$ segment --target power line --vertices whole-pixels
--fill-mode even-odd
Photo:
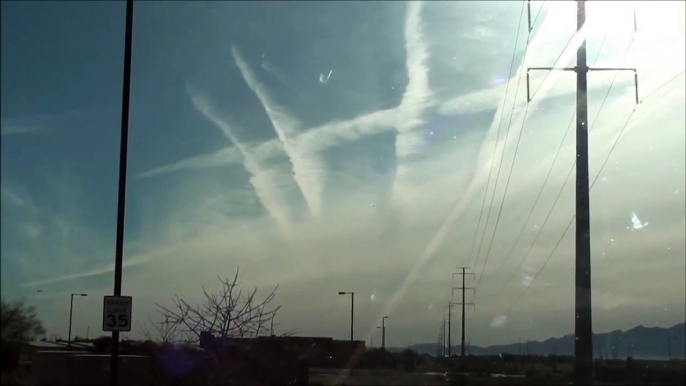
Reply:
[[[492,246],[495,238],[503,208],[509,185],[516,160],[521,139],[529,109],[529,104],[527,103],[522,123],[516,144],[511,168],[508,174],[504,191],[500,204],[493,232],[486,254],[486,258],[482,269],[476,284],[476,289],[479,286],[487,265],[489,259]],[[501,158],[501,164],[499,171],[502,167],[502,159],[504,159],[504,154],[505,146],[504,144],[503,155]],[[511,121],[512,115],[510,119]],[[514,112],[514,105],[513,110]]]
[[[575,112],[573,111],[566,129],[565,133],[560,142],[554,157],[543,183],[529,212],[528,216],[508,253],[496,270],[493,276],[497,276],[500,271],[506,262],[511,256],[516,246],[519,242],[533,214],[535,208],[539,201],[548,182],[555,164],[571,128],[575,116]],[[594,66],[598,60],[606,39],[609,28],[606,30],[594,60]]]
[[[573,39],[576,35],[576,33],[574,33],[569,39],[564,48],[560,53],[555,61],[553,62],[554,64],[558,62],[562,56],[562,55],[566,50]],[[548,71],[539,85],[539,86],[532,94],[530,97],[531,101],[533,98],[547,78],[550,74]]]
[[[468,256],[470,265],[471,265],[472,254],[476,243],[476,239],[478,236],[479,227],[482,220],[484,208],[493,169],[493,165],[497,148],[498,140],[502,123],[502,119],[510,83],[509,78],[511,77],[514,64],[521,26],[525,2],[523,1],[516,35],[515,40],[515,44],[513,50],[510,67],[508,74],[508,81],[506,84],[505,95],[503,100],[503,104],[501,108],[501,113],[499,118],[498,129],[495,140],[494,150],[489,171],[487,182],[481,206],[480,214],[475,233],[473,242]],[[486,230],[484,227],[484,234]],[[478,253],[477,258],[478,260]]]
[[[529,106],[527,103],[527,106],[522,123],[519,134],[511,167],[508,176],[504,193],[501,202],[491,240],[490,240],[485,262],[481,272],[478,279],[476,286],[478,288],[485,272],[490,255],[490,253],[497,231],[502,210],[504,206],[504,202],[506,197],[512,173],[516,160],[518,149],[527,115]],[[550,169],[542,187],[532,209],[531,213],[532,213],[535,206],[538,201],[548,179],[553,166],[558,156],[564,142],[567,136],[575,115],[573,113],[564,136],[561,142]],[[605,42],[607,36],[608,28],[605,32],[599,48],[596,54],[594,61],[594,67],[597,62]],[[514,111],[514,103],[510,117],[510,125],[512,120],[512,114]],[[628,48],[627,49],[622,58],[622,62],[628,52]],[[633,36],[631,41],[628,47],[630,48],[633,41]],[[609,95],[609,91],[606,95],[605,99],[607,99],[607,95]],[[531,214],[527,220],[527,224],[531,216]],[[597,118],[597,116],[595,116],[594,123]],[[528,42],[529,37],[527,37],[527,46]],[[502,162],[504,156],[501,160],[501,166]],[[525,229],[526,223],[525,226],[521,229]],[[603,104],[604,106],[605,101],[604,99]],[[508,133],[509,131],[509,124],[508,126]],[[515,101],[516,99],[516,93],[515,95]],[[602,104],[600,109],[602,110]],[[487,225],[488,223],[488,217],[487,219]],[[520,235],[524,232],[520,232]],[[572,39],[568,40],[571,42]],[[616,72],[615,77],[616,79]],[[540,9],[539,12],[540,15]],[[530,36],[530,30],[529,33]],[[614,78],[613,81],[614,84]]]
[[[592,301],[590,223],[589,149],[588,100],[587,92],[588,88],[588,72],[592,70],[599,71],[605,70],[616,71],[634,71],[636,104],[638,104],[638,80],[636,68],[588,68],[587,61],[586,39],[584,35],[577,50],[576,67],[554,68],[538,68],[549,71],[557,70],[570,71],[576,72],[576,158],[575,215],[576,219],[575,248],[575,271],[574,345],[574,384],[590,384],[593,380],[593,352]],[[577,7],[576,11],[577,37],[586,25],[586,0],[576,0]]]
[[[612,146],[611,147],[609,152],[602,164],[598,172],[591,185],[591,189],[592,188],[600,175],[605,166],[621,137],[627,127],[629,122],[636,110],[635,108],[634,108],[627,119],[624,125],[617,136]]]
[[[574,119],[575,114],[573,113],[570,119],[569,123],[555,155],[542,185],[533,204],[526,220],[507,255],[505,257],[494,274],[496,277],[506,262],[511,256],[520,240],[533,214],[535,208],[538,203],[549,180],[556,161],[561,151]]]
[[[565,46],[558,56],[554,63],[557,63],[573,40],[576,35],[577,37],[577,32],[576,32],[572,34]],[[539,86],[533,93],[530,97],[530,99],[532,99],[550,74],[550,72],[548,72],[540,83]],[[592,13],[594,8],[593,7],[586,13],[586,17],[587,17]],[[540,14],[540,9],[539,12]]]
[[[532,28],[536,23],[536,22],[538,19],[544,6],[546,0],[543,0],[541,3],[541,5],[532,23],[531,24]]]
[[[512,309],[515,304],[522,298],[545,267],[569,229],[576,217],[574,214],[570,220],[565,230],[558,240],[554,248],[549,254],[541,267],[534,277],[529,283],[522,294],[512,303],[508,309],[508,311]],[[629,115],[619,134],[613,144],[591,185],[589,190],[593,190],[592,189],[603,170],[623,133],[627,127],[636,110],[635,108]]]
[[[501,205],[498,213],[496,223],[491,240],[489,244],[488,250],[485,262],[476,285],[477,289],[479,286],[486,268],[493,242],[494,241],[507,192],[507,191],[514,166],[519,145],[523,131],[523,127],[526,120],[529,105],[527,103],[527,106],[519,135],[511,168],[508,177],[504,194],[501,201]],[[487,215],[486,224],[479,249],[474,265],[476,268],[476,263],[479,259],[481,247],[483,243],[483,239],[485,235],[490,215],[490,209],[492,206],[492,201],[489,209],[489,215]],[[571,36],[564,48],[560,53],[554,63],[557,63],[560,59],[573,39],[578,33],[578,31]],[[527,97],[530,101],[540,88],[540,84],[531,97]],[[541,84],[546,80],[550,73],[549,71],[544,78]],[[503,151],[503,156],[501,159],[501,167],[504,157],[505,145]],[[496,178],[496,188],[497,185],[500,169]],[[492,200],[495,195],[495,187],[492,196]],[[512,113],[509,120],[511,124]],[[512,111],[514,113],[514,103]],[[530,36],[531,29],[529,29],[529,34]],[[527,47],[528,43],[529,36],[527,39]],[[605,37],[603,37],[603,42],[604,44]],[[509,125],[507,133],[509,134]],[[599,55],[600,50],[598,52]]]
[[[491,197],[491,201],[486,219],[486,223],[474,265],[475,269],[476,268],[485,235],[490,217],[490,212],[493,206],[493,202],[498,184],[500,172],[501,172],[510,131],[518,93],[522,79],[523,71],[522,71],[517,82],[516,90],[510,115],[499,166],[495,181],[494,189]],[[484,265],[477,281],[476,287],[478,287],[486,267],[499,222],[500,216],[502,212],[503,205],[509,186],[509,184],[516,159],[521,138],[529,109],[529,105],[527,102],[515,149],[511,167],[509,172],[504,191],[493,232],[489,245]],[[527,49],[531,32],[527,37],[527,42],[526,47]],[[526,48],[523,61],[524,63],[526,56]]]
[[[495,296],[498,296],[511,282],[520,270],[522,265],[530,253],[539,237],[560,197],[576,164],[576,159],[572,165],[566,177],[565,181],[560,188],[555,200],[529,248],[523,258],[520,262],[516,269],[510,277],[498,291]],[[589,133],[593,130],[602,111],[618,75],[618,72],[615,72],[612,81],[594,118],[590,128]],[[623,62],[631,47],[634,41],[634,38],[632,38],[620,62]],[[532,214],[534,209],[533,207],[531,212]],[[513,248],[516,246],[516,243]]]
[[[514,302],[511,303],[506,313],[510,311],[519,301],[521,299],[531,286],[532,283],[537,279],[541,272],[552,256],[562,240],[570,228],[573,222],[577,215],[574,215],[571,220],[567,225],[563,233],[558,240],[553,249],[544,262],[542,266],[533,278],[528,284],[525,289]]]
[[[478,288],[485,270],[486,270],[486,265],[488,261],[495,236],[498,229],[498,225],[500,222],[500,215],[501,215],[507,194],[507,189],[510,183],[510,178],[512,177],[512,173],[517,156],[517,151],[519,148],[519,142],[522,138],[522,134],[524,131],[524,122],[525,124],[529,106],[527,103],[527,108],[524,114],[524,118],[522,121],[522,126],[520,129],[514,156],[512,160],[512,166],[508,175],[506,184],[505,185],[505,192],[503,193],[503,197],[500,203],[500,207],[493,232],[493,236],[488,246],[488,249],[486,253],[486,260],[476,285],[477,289]],[[565,134],[562,138],[556,152],[545,179],[541,187],[535,200],[528,217],[517,238],[513,247],[512,251],[519,241],[526,227],[530,220],[537,203],[540,198],[547,183],[553,168],[563,146],[565,140],[568,134],[574,120],[575,113],[572,111],[572,116],[569,118],[569,122],[566,129]],[[608,27],[603,35],[603,38],[598,49],[595,59],[593,61],[593,65],[595,66],[602,51],[609,28]],[[543,9],[543,5],[541,3],[541,7],[538,12],[534,21],[531,25],[535,24],[537,19],[541,12],[541,9]],[[496,275],[499,272],[503,265],[501,264],[496,271]],[[512,114],[510,114],[510,123],[512,123]],[[514,104],[511,109],[514,113]],[[503,259],[503,264],[505,261]],[[545,4],[545,0],[543,1]],[[515,97],[516,100],[516,94]]]
[[[640,104],[641,103],[659,91],[668,84],[675,80],[686,72],[686,70],[682,70],[681,72],[672,78],[650,93],[645,97],[640,100]]]

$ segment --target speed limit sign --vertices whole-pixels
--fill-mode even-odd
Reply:
[[[103,331],[108,331],[127,332],[131,331],[132,296],[104,296],[103,319]]]

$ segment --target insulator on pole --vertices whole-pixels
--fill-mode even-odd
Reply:
[[[531,15],[531,1],[529,0],[527,1],[528,23],[529,32],[531,32],[533,28],[532,24]]]
[[[529,102],[531,101],[530,92],[530,75],[529,70],[527,70],[526,77],[527,83],[526,87],[527,91],[527,102]]]
[[[637,73],[634,69],[634,73],[635,91],[635,98],[636,104],[639,104],[638,85],[638,78]]]

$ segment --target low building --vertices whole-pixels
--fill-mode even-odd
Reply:
[[[366,351],[365,341],[336,340],[328,337],[273,336],[263,336],[255,338],[217,338],[208,333],[201,334],[200,347],[209,350],[232,349],[238,350],[247,349],[263,352],[268,351],[277,353],[284,352],[297,353],[299,359],[305,359],[311,367],[344,368],[354,354]]]

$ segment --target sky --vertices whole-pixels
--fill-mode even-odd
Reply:
[[[389,347],[436,341],[453,292],[459,300],[457,266],[469,266],[467,299],[477,305],[467,311],[467,333],[471,344],[486,346],[573,333],[574,297],[574,139],[575,79],[570,72],[530,72],[530,103],[526,97],[526,68],[575,65],[576,47],[586,37],[589,66],[635,68],[638,75],[638,105],[632,71],[596,71],[588,73],[593,321],[595,333],[643,325],[667,327],[686,320],[685,300],[685,35],[683,2],[593,2],[588,5],[586,27],[576,36],[575,3],[531,1],[532,28],[529,32],[525,2],[195,2],[136,2],[134,17],[123,282],[122,294],[133,296],[133,337],[141,337],[140,325],[177,294],[190,302],[201,300],[203,285],[211,290],[240,267],[240,282],[265,297],[278,283],[276,333],[297,329],[298,335],[349,338],[349,298],[336,295],[340,291],[355,291],[355,338],[369,341],[385,314]],[[35,306],[50,335],[67,336],[70,293],[88,293],[74,302],[74,335],[101,335],[102,296],[112,294],[116,221],[124,40],[124,2],[3,2],[1,21],[1,287],[3,299],[22,299]]]

